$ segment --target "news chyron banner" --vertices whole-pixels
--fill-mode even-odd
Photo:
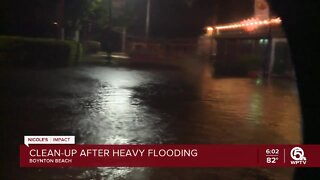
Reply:
[[[75,144],[75,136],[25,136],[25,144],[20,145],[20,166],[23,167],[320,167],[320,145],[203,145],[114,145],[79,145]]]

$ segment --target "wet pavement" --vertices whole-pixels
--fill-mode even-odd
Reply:
[[[268,80],[241,78],[212,78],[209,67],[199,65],[195,68],[180,68],[165,66],[153,66],[122,64],[108,64],[101,62],[80,65],[76,67],[50,69],[30,68],[17,68],[1,69],[0,74],[1,104],[0,113],[3,143],[1,161],[5,163],[4,179],[142,179],[271,179],[279,179],[284,180],[292,178],[292,169],[216,168],[102,168],[80,169],[76,168],[42,169],[35,168],[19,169],[19,144],[23,144],[23,135],[75,135],[78,144],[163,144],[167,143],[194,144],[291,144],[300,143],[300,112],[297,91],[294,81],[281,79]]]

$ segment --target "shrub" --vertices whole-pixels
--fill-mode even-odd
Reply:
[[[97,41],[86,41],[82,43],[83,45],[85,55],[86,54],[94,54],[98,53],[101,49],[101,43]]]
[[[66,65],[70,65],[74,64],[78,62],[81,56],[81,44],[71,41],[65,41],[50,39],[27,38],[25,37],[0,36],[0,62],[3,64],[28,65],[37,65],[41,64],[46,65],[53,65],[57,66]]]

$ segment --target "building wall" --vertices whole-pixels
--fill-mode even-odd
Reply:
[[[216,56],[217,44],[216,40],[211,37],[213,36],[209,36],[206,35],[199,37],[197,44],[197,55],[203,58],[210,59],[208,58],[212,57]]]
[[[269,66],[269,74],[275,76],[279,76],[294,77],[294,70],[291,59],[289,45],[286,38],[274,38],[273,40],[272,38],[271,54]]]
[[[250,61],[253,64],[259,63],[257,70],[262,74],[266,76],[273,76],[294,77],[294,72],[291,61],[289,47],[286,38],[237,38],[239,39],[234,38],[230,39],[217,39],[217,60],[221,63],[225,64],[226,67],[232,67],[234,71],[234,65],[240,62],[246,61],[246,59],[255,59],[256,62]],[[227,72],[227,74],[232,74],[232,72]]]
[[[139,40],[135,39],[133,40],[129,40],[128,46],[127,49],[127,53],[133,57],[141,58],[142,59],[159,60],[172,59],[179,58],[183,58],[187,56],[191,56],[195,54],[196,52],[197,47],[197,43],[194,39],[188,40],[190,39],[184,40],[167,40],[151,41]]]

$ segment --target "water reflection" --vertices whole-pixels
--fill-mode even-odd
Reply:
[[[141,99],[134,97],[134,88],[144,83],[144,81],[148,81],[147,75],[143,73],[128,73],[127,70],[119,71],[107,72],[101,69],[101,71],[98,68],[93,77],[100,78],[101,85],[91,97],[92,101],[89,101],[86,109],[83,110],[87,113],[74,128],[78,131],[85,132],[86,136],[82,136],[81,143],[100,144],[128,144],[151,143],[162,143],[161,137],[164,131],[165,124],[161,124],[161,119],[158,113],[153,111],[153,109],[141,103]],[[88,129],[95,133],[87,133]]]
[[[178,71],[135,71],[119,70],[115,72],[111,71],[100,71],[96,69],[94,77],[100,79],[101,86],[94,93],[86,114],[75,128],[84,132],[89,129],[95,133],[84,136],[82,143],[91,144],[136,144],[181,143],[238,143],[243,144],[260,143],[280,143],[284,144],[300,142],[300,112],[298,104],[297,93],[293,82],[282,80],[259,81],[252,79],[230,78],[213,78],[205,73],[200,81],[189,81],[188,76]],[[185,177],[181,171],[171,171],[165,172],[157,169],[147,168],[99,168],[97,169],[84,171],[77,177],[86,179],[92,177],[103,179],[132,179],[133,174],[141,179],[159,179],[153,175],[161,172],[159,177],[171,176],[179,178]],[[236,171],[234,172],[246,174],[242,178],[262,177],[268,179],[277,176],[285,176],[289,179],[292,170],[255,170],[248,174],[243,173],[249,170]],[[211,174],[210,177],[225,177],[225,170],[204,169],[201,173],[220,172]],[[197,178],[199,174],[192,170],[189,177]],[[82,120],[88,123],[81,124]]]
[[[258,124],[262,123],[261,122],[261,118],[263,115],[262,106],[263,106],[262,102],[263,100],[261,94],[257,93],[259,92],[255,92],[251,95],[251,99],[249,105],[249,109],[247,117],[247,120],[250,121],[250,119],[253,123]]]
[[[256,79],[236,78],[212,78],[210,71],[200,71],[204,74],[193,74],[177,69],[141,69],[95,66],[56,70],[30,71],[19,74],[3,74],[0,78],[11,77],[11,80],[2,81],[5,96],[0,95],[6,104],[1,113],[13,123],[7,123],[8,131],[18,139],[7,146],[10,157],[19,157],[9,151],[18,149],[19,138],[26,134],[36,133],[43,134],[70,134],[75,135],[78,144],[155,144],[170,143],[195,144],[199,143],[218,144],[296,144],[301,141],[300,132],[300,111],[296,87],[293,81],[283,80],[257,81]],[[8,177],[18,177],[13,179],[143,179],[260,179],[291,179],[292,169],[248,169],[244,168],[232,169],[170,169],[148,168],[96,168],[84,169],[72,168],[50,169],[19,169],[15,162],[8,159]],[[31,85],[24,82],[33,82],[33,77],[39,77],[36,83]],[[16,86],[24,90],[23,95],[15,90]],[[16,82],[15,87],[10,88],[10,82]]]
[[[148,178],[146,168],[97,168],[93,170],[87,170],[85,171],[81,174],[73,178],[78,179],[86,179],[105,180],[124,179],[137,179],[143,180]]]

